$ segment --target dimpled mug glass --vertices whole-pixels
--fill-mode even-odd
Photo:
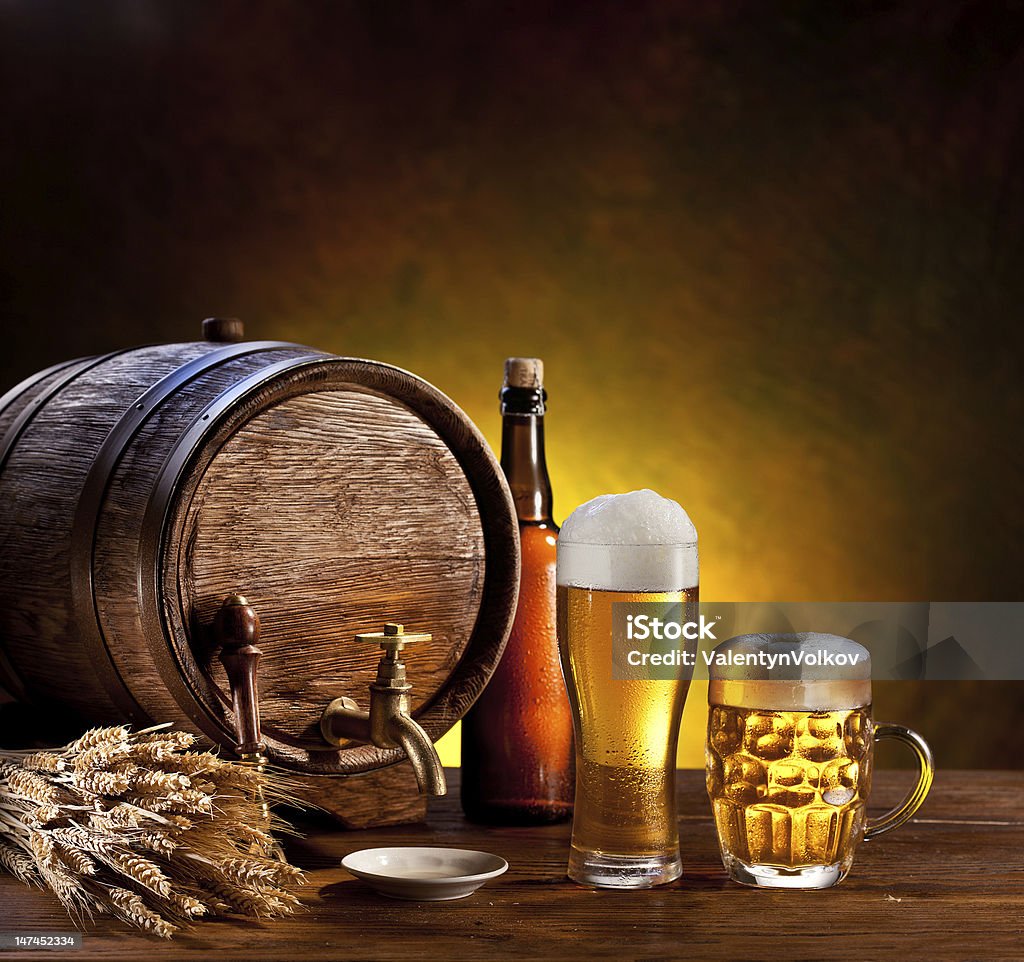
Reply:
[[[822,634],[744,635],[719,644],[710,670],[708,731],[706,744],[707,782],[723,861],[732,879],[748,885],[789,888],[825,888],[842,880],[850,869],[858,843],[905,823],[925,801],[935,769],[928,746],[915,732],[897,725],[873,723],[871,712],[870,656],[866,649],[850,640]],[[912,747],[919,764],[918,784],[900,805],[873,823],[867,819],[866,807],[871,785],[874,742],[890,736]],[[844,656],[845,664],[815,665],[823,651]]]

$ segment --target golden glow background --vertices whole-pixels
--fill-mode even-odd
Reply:
[[[1019,20],[996,5],[959,3],[895,6],[770,3],[438,3],[104,2],[85,4],[8,0],[2,5],[4,386],[50,362],[138,342],[193,338],[203,315],[240,315],[252,336],[292,339],[409,368],[446,390],[498,445],[497,392],[506,354],[544,357],[550,395],[548,444],[558,519],[595,494],[649,486],[683,503],[700,529],[703,597],[726,600],[1015,600],[1021,592],[1021,377],[1024,205],[1024,35]],[[1023,722],[1019,685],[881,685],[876,712],[917,726],[939,746],[939,765],[1021,764],[1007,717]],[[686,713],[681,761],[702,765],[703,690],[694,690]]]

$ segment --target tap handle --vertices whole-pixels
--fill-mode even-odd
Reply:
[[[240,595],[231,595],[225,599],[214,620],[214,630],[216,641],[221,647],[220,659],[229,678],[236,727],[237,753],[243,756],[262,753],[265,747],[261,737],[258,696],[257,670],[262,653],[259,647],[260,623],[255,609]]]
[[[403,625],[396,623],[386,623],[382,632],[362,633],[355,636],[357,642],[376,643],[383,649],[388,657],[397,660],[397,654],[407,645],[412,643],[431,640],[432,635],[428,633],[406,633]]]

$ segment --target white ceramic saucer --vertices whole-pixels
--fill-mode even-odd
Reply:
[[[504,873],[508,867],[507,860],[492,854],[469,850],[434,847],[395,847],[366,849],[351,853],[342,860],[342,867],[367,883],[382,895],[394,898],[422,901],[453,900],[469,896],[486,882]]]

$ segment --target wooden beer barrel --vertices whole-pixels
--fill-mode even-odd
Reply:
[[[515,612],[519,562],[514,509],[501,470],[479,432],[455,404],[427,382],[385,363],[340,357],[283,342],[225,342],[241,333],[224,321],[208,323],[206,341],[137,348],[61,364],[26,380],[0,399],[0,684],[20,699],[68,706],[89,722],[172,723],[229,746],[235,741],[230,692],[212,635],[212,622],[225,596],[239,592],[256,608],[262,624],[259,682],[263,734],[270,761],[307,775],[368,772],[402,758],[400,751],[349,743],[333,749],[320,735],[319,717],[331,699],[348,695],[365,708],[381,651],[353,639],[392,620],[433,638],[405,651],[414,717],[435,740],[466,712],[498,661]]]

